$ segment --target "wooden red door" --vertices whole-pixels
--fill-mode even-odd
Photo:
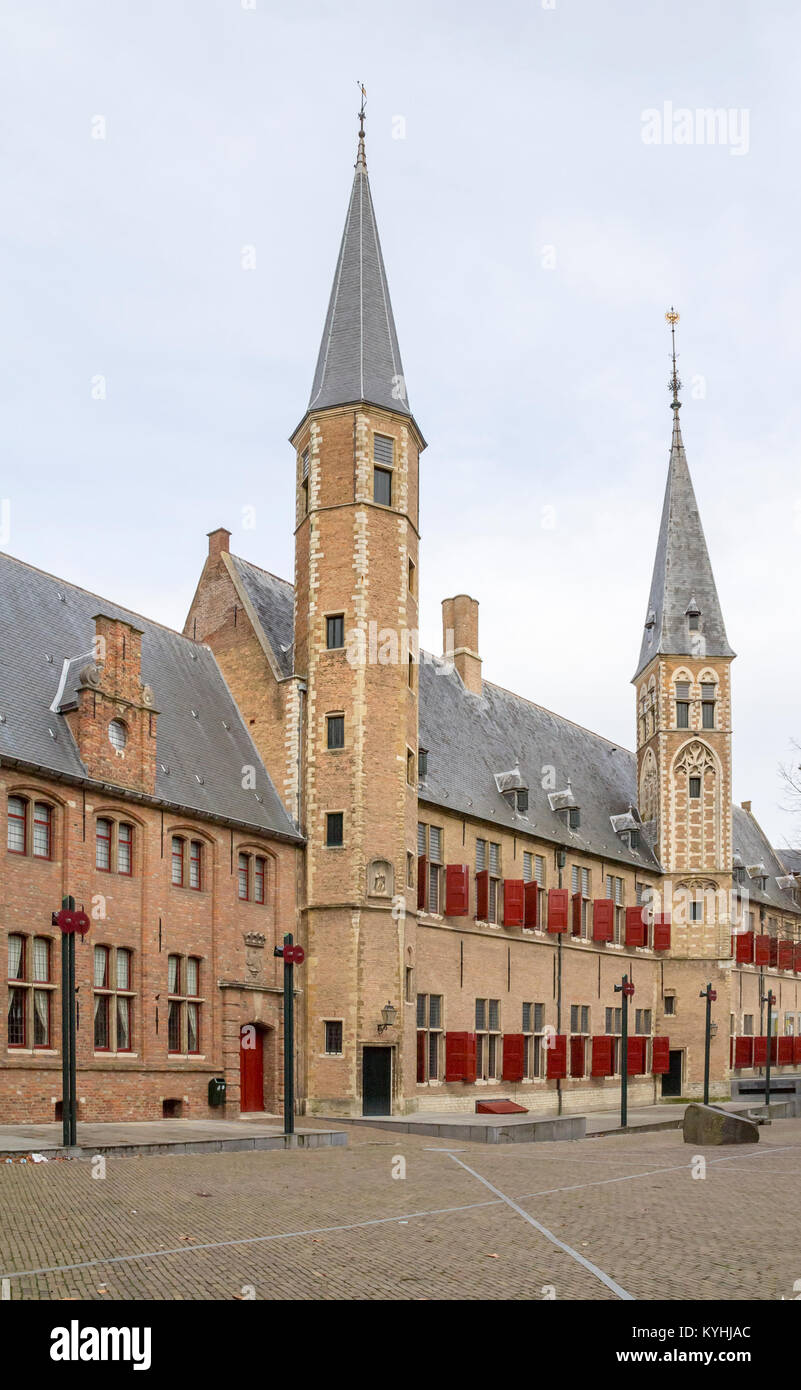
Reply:
[[[263,1036],[261,1031],[253,1025],[243,1025],[240,1035],[240,1112],[264,1111],[263,1043]]]

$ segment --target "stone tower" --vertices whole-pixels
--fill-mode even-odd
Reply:
[[[302,898],[308,954],[305,978],[307,1090],[318,1113],[381,1113],[414,1085],[415,1027],[412,986],[415,947],[418,697],[418,458],[425,445],[409,406],[366,166],[362,110],[355,174],[308,409],[290,440],[296,452],[295,599],[295,669],[305,683],[301,728],[301,820],[308,842]],[[390,1003],[396,1020],[385,1028],[381,1012]]]
[[[671,1037],[698,1038],[698,1004],[696,987],[711,977],[724,984],[729,975],[718,971],[716,962],[730,957],[732,864],[731,751],[731,662],[735,655],[728,641],[681,434],[679,388],[674,342],[671,388],[673,421],[668,476],[640,656],[636,672],[638,801],[642,818],[653,835],[656,852],[665,873],[662,907],[671,913],[673,980],[679,982],[678,962],[694,963],[682,982],[683,1007],[669,1023]],[[721,1035],[720,1075],[726,1068]]]

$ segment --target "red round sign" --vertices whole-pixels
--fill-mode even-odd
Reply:
[[[87,933],[90,927],[90,921],[87,914],[82,910],[61,909],[54,917],[54,922],[64,934],[78,933],[83,936]]]
[[[294,963],[298,965],[302,964],[305,958],[305,952],[303,947],[297,944],[294,948]]]
[[[298,945],[286,945],[283,949],[283,959],[286,964],[302,964],[305,957],[304,949]]]

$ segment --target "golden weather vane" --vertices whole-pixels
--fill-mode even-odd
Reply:
[[[665,313],[665,320],[670,324],[672,343],[672,373],[668,383],[668,388],[672,394],[671,408],[677,410],[680,406],[678,395],[682,383],[678,375],[675,342],[675,326],[680,318],[679,313],[671,306],[670,310]]]

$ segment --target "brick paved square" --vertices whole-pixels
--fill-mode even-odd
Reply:
[[[790,1300],[801,1271],[801,1223],[789,1198],[801,1174],[801,1119],[763,1127],[758,1147],[693,1151],[676,1131],[528,1145],[455,1144],[368,1128],[349,1129],[349,1148],[302,1152],[258,1152],[108,1160],[103,1178],[92,1161],[0,1166],[0,1267],[6,1298],[18,1299],[411,1300]]]

